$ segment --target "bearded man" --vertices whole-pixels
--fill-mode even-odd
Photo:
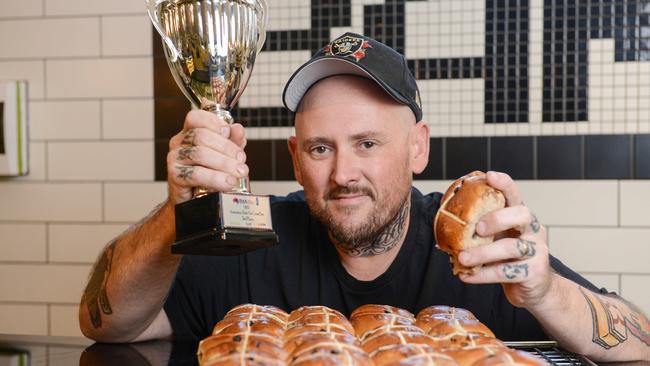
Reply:
[[[174,236],[174,205],[191,199],[194,186],[227,193],[236,183],[236,179],[247,175],[244,128],[240,124],[229,125],[212,113],[197,111],[188,112],[182,131],[171,139],[167,163],[169,196],[151,215],[111,243],[99,260],[80,306],[80,324],[85,335],[99,341],[124,342],[160,338],[197,341],[210,335],[212,328],[230,308],[243,303],[274,305],[289,311],[304,305],[327,305],[348,315],[358,306],[371,303],[386,304],[416,312],[430,305],[447,305],[469,309],[502,340],[529,340],[556,339],[566,348],[599,360],[650,359],[649,345],[639,336],[632,336],[607,349],[593,339],[593,315],[590,311],[590,301],[600,301],[635,323],[646,334],[650,331],[646,318],[620,298],[599,289],[549,255],[545,230],[525,205],[515,183],[505,173],[487,172],[487,183],[503,192],[508,206],[482,217],[476,235],[489,236],[515,229],[533,250],[519,251],[516,238],[506,237],[486,246],[466,250],[458,258],[464,266],[484,266],[477,274],[453,276],[448,255],[436,249],[431,226],[442,196],[439,192],[424,195],[412,187],[412,177],[426,169],[429,153],[429,130],[422,116],[418,88],[403,56],[385,45],[361,35],[348,33],[332,41],[297,71],[288,82],[283,97],[286,106],[295,113],[295,136],[287,140],[297,180],[305,190],[272,199],[272,222],[280,240],[279,245],[233,257],[177,256],[169,252]],[[514,262],[520,270],[513,274],[504,270]]]

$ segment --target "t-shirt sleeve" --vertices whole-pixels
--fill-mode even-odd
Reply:
[[[246,294],[242,293],[241,286],[242,275],[238,257],[224,257],[190,256],[186,255],[182,258],[164,305],[164,309],[170,322],[176,341],[198,342],[211,334],[212,329],[218,320],[222,318],[231,307],[245,301]]]
[[[595,285],[568,267],[564,264],[558,259],[551,255],[549,257],[551,266],[554,271],[563,277],[568,279],[594,292],[604,294],[615,294],[615,292],[610,292],[605,288],[600,288]]]

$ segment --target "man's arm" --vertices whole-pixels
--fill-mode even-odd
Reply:
[[[103,342],[123,342],[170,337],[172,331],[166,314],[162,309],[181,257],[171,254],[170,246],[175,236],[175,222],[174,205],[192,199],[194,187],[202,187],[209,191],[230,191],[239,179],[249,174],[245,162],[246,158],[242,149],[246,142],[244,128],[239,124],[229,125],[215,114],[197,109],[188,113],[185,120],[183,130],[170,140],[170,148],[167,158],[168,184],[168,199],[143,220],[116,239],[105,248],[97,261],[81,300],[79,311],[80,330],[88,337]]]
[[[650,360],[650,323],[645,315],[633,305],[617,296],[597,294],[557,274],[553,274],[552,284],[545,298],[537,304],[527,308],[544,328],[550,337],[557,340],[564,348],[585,355],[593,360],[610,361]]]
[[[97,261],[81,300],[79,312],[79,319],[82,332],[88,337],[99,341],[110,342],[125,342],[133,340],[147,329],[161,311],[164,300],[172,282],[180,257],[171,254],[169,247],[175,235],[173,221],[174,217],[173,208],[168,201],[161,205],[146,219],[109,244],[104,250]],[[172,334],[156,334],[162,338]]]
[[[548,236],[544,228],[523,202],[517,187],[508,175],[489,171],[487,177],[488,184],[502,191],[506,197],[507,207],[484,215],[477,225],[477,234],[483,236],[497,235],[494,243],[465,250],[459,256],[460,263],[469,267],[484,265],[477,274],[460,274],[460,280],[469,283],[501,283],[506,296],[512,305],[528,309],[545,329],[549,336],[568,349],[585,355],[595,360],[612,361],[650,360],[650,347],[648,343],[649,322],[644,315],[619,297],[596,294],[553,272],[549,262]]]

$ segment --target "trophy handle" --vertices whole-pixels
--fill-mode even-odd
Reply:
[[[148,14],[155,28],[167,46],[167,47],[172,54],[172,61],[176,61],[180,55],[173,43],[166,33],[162,28],[159,21],[159,5],[163,3],[170,3],[169,0],[145,0],[146,4],[147,4]]]
[[[257,53],[261,52],[265,42],[266,36],[266,27],[268,23],[268,6],[266,0],[257,0],[258,8],[260,13],[260,17],[258,19],[258,26],[259,34],[257,46]]]

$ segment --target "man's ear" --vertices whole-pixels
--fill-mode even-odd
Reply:
[[[302,174],[300,169],[300,165],[298,161],[297,144],[297,140],[295,136],[290,136],[288,140],[288,148],[291,155],[294,171],[295,178],[302,187],[303,183]]]
[[[411,164],[411,169],[414,174],[418,174],[425,170],[428,163],[429,154],[430,134],[427,123],[424,121],[420,121],[413,126],[411,138],[412,139],[411,144],[412,153]]]

